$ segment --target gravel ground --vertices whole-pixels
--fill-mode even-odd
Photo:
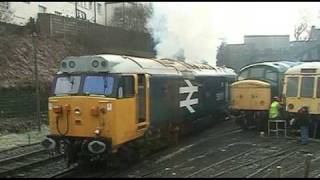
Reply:
[[[298,139],[290,138],[260,137],[258,132],[254,131],[232,131],[232,133],[220,133],[225,129],[230,129],[235,128],[234,122],[229,121],[187,138],[182,141],[175,147],[168,148],[136,165],[112,177],[207,177],[269,177],[278,177],[277,166],[281,166],[281,177],[303,177],[305,157],[307,153],[313,153],[310,176],[315,177],[320,176],[320,146],[319,142],[312,141],[307,145],[300,145]]]
[[[12,133],[0,136],[0,151],[12,148],[19,146],[24,145],[31,143],[34,143],[42,141],[49,132],[48,127],[49,126],[43,125],[40,132],[37,130],[32,130],[27,132],[21,133]]]

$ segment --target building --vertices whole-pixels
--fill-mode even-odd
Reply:
[[[288,48],[289,46],[289,35],[245,35],[244,38],[244,44],[253,45],[255,49],[260,50],[270,49],[274,50]]]
[[[292,61],[320,61],[320,29],[317,29],[313,26],[311,29],[309,39],[306,41],[290,41],[289,35],[244,35],[244,44],[226,44],[218,53],[217,60],[217,64],[221,65],[225,65],[229,67],[233,68],[237,71],[246,65],[257,62],[272,61],[279,61],[283,60]]]
[[[37,13],[46,13],[69,17],[77,17],[78,19],[87,20],[91,22],[100,24],[105,26],[106,22],[106,12],[105,8],[106,6],[106,2],[0,2],[0,10],[2,13],[10,11],[12,14],[9,23],[23,26],[28,22],[30,17],[37,19]]]
[[[148,15],[150,9],[150,3],[144,2],[73,2],[0,2],[0,22],[5,22],[22,26],[26,24],[29,21],[30,17],[37,19],[38,13],[42,13],[55,14],[60,16],[71,17],[77,17],[78,19],[85,20],[95,23],[107,26],[119,27],[124,29],[142,32],[146,32],[145,24],[146,24]],[[9,18],[1,18],[4,14],[11,17]]]

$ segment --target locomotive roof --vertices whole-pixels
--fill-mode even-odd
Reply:
[[[207,64],[193,63],[188,63],[176,60],[168,59],[155,59],[127,56],[108,54],[100,54],[102,55],[80,56],[71,56],[67,57],[61,61],[60,66],[60,71],[68,73],[87,72],[98,72],[121,73],[143,73],[154,74],[185,75],[190,75],[190,74],[199,76],[204,75],[229,75],[233,76],[236,75],[232,69],[223,67],[217,67],[211,66]]]
[[[301,62],[285,61],[272,61],[268,62],[261,62],[248,65],[244,67],[240,70],[240,72],[247,69],[258,66],[267,66],[272,67],[276,69],[280,72],[284,72],[288,69],[299,64],[301,64]]]
[[[301,64],[288,69],[285,73],[286,74],[320,74],[320,62],[305,62]]]

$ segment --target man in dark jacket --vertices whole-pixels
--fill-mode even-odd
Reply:
[[[296,122],[298,127],[300,127],[301,139],[301,144],[303,144],[303,145],[308,143],[309,133],[309,125],[311,121],[311,117],[309,113],[308,107],[305,107],[305,106],[300,109],[299,110],[297,114],[297,120]]]

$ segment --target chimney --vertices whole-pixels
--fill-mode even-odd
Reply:
[[[316,27],[313,25],[311,28],[309,36],[309,41],[312,40],[317,40],[318,38],[316,36]]]

